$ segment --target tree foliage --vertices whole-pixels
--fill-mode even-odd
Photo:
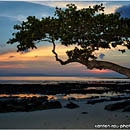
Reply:
[[[65,10],[63,10],[60,8],[56,8],[55,15],[55,17],[48,17],[40,19],[38,19],[34,16],[31,16],[27,17],[27,21],[23,21],[20,25],[15,25],[14,28],[17,32],[12,34],[15,36],[7,42],[11,44],[18,42],[19,44],[17,47],[19,51],[23,51],[30,48],[36,48],[36,42],[39,41],[44,40],[42,41],[47,40],[50,42],[54,41],[59,40],[61,44],[67,46],[72,45],[76,45],[80,47],[80,50],[76,47],[73,51],[68,51],[67,54],[70,58],[74,56],[77,57],[76,55],[79,54],[84,54],[86,53],[87,55],[83,56],[88,58],[90,52],[90,57],[95,57],[91,55],[95,50],[99,50],[99,48],[107,48],[111,49],[111,44],[113,48],[114,47],[118,45],[126,46],[129,50],[130,48],[130,19],[126,18],[120,18],[120,14],[119,13],[109,14],[105,14],[103,13],[104,9],[103,5],[96,5],[92,7],[86,8],[79,10],[77,8],[74,4],[69,4]]]
[[[18,30],[12,35],[15,36],[11,39],[9,39],[8,44],[18,43],[17,47],[19,51],[23,51],[32,48],[36,48],[38,42],[41,41],[47,41],[53,43],[53,51],[52,51],[55,55],[56,56],[56,60],[61,62],[63,64],[62,60],[58,59],[58,55],[55,51],[55,45],[56,41],[59,41],[62,45],[66,46],[75,45],[74,49],[66,52],[66,53],[68,57],[67,63],[69,61],[73,62],[74,61],[78,61],[82,60],[87,61],[93,60],[97,58],[94,54],[94,52],[99,50],[100,48],[105,49],[111,49],[112,47],[116,48],[118,44],[119,45],[124,46],[130,49],[130,19],[128,18],[121,18],[119,13],[105,14],[104,13],[104,9],[103,4],[93,6],[93,7],[89,6],[88,8],[84,8],[79,10],[76,5],[72,4],[68,4],[66,9],[57,8],[57,6],[55,12],[54,17],[46,17],[41,19],[37,19],[35,16],[31,16],[27,17],[27,20],[22,22],[20,25],[15,25],[13,29]],[[124,54],[125,50],[118,50]]]

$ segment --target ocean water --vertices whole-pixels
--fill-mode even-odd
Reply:
[[[25,77],[21,76],[23,77],[0,77],[0,84],[44,84],[48,83],[46,84],[53,83],[68,82],[130,82],[130,79],[112,78],[103,78],[87,77],[49,77],[51,76],[45,77]]]
[[[124,83],[129,83],[130,85],[130,79],[114,79],[99,78],[81,77],[0,77],[0,84],[49,84],[66,83],[77,83],[82,82],[97,83],[95,82],[102,83],[112,83],[116,82],[126,84]],[[3,93],[0,94],[0,98],[5,97],[10,97],[28,98],[44,96],[48,96],[48,99],[51,100],[64,100],[73,98],[78,99],[82,99],[89,98],[95,96],[103,97],[116,96],[122,95],[126,96],[126,94],[124,95],[123,93],[117,92],[105,92],[101,94],[95,93],[87,94],[89,93],[83,94],[74,93],[70,94],[63,94],[49,95],[39,94],[27,93],[11,94],[7,94],[3,92]],[[86,89],[99,89],[103,90],[105,88],[103,87],[89,87]]]

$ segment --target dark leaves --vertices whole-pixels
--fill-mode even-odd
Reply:
[[[98,50],[101,48],[105,49],[107,48],[111,49],[110,45],[115,48],[118,45],[126,46],[129,50],[130,48],[130,19],[126,18],[120,18],[120,13],[106,14],[103,13],[104,9],[103,4],[93,6],[93,7],[89,6],[89,8],[85,8],[78,10],[76,5],[74,4],[68,4],[66,9],[56,8],[55,15],[55,17],[48,17],[40,19],[38,19],[34,16],[29,16],[26,21],[24,21],[19,25],[15,25],[14,28],[17,31],[11,35],[15,36],[7,42],[9,44],[18,43],[18,51],[23,51],[32,48],[36,48],[36,43],[40,41],[44,41],[45,40],[51,42],[52,40],[56,41],[60,41],[61,44],[66,46],[73,45],[77,46],[74,50],[68,51],[67,52],[68,57],[71,58],[78,58],[82,56],[82,57],[86,59],[90,58],[92,59],[96,58],[93,54],[94,50]],[[119,50],[123,53],[126,52],[123,50]],[[124,45],[125,40],[126,44]]]
[[[121,49],[117,50],[121,52],[124,53],[127,51],[124,49]]]

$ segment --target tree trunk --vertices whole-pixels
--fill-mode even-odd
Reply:
[[[107,69],[112,70],[121,74],[126,75],[129,79],[130,77],[130,69],[116,64],[110,62],[104,61],[93,60],[91,61],[87,61],[86,64],[83,60],[83,64],[87,66],[88,69],[95,69],[93,68],[100,69]]]
[[[78,59],[68,59],[65,61],[62,60],[58,58],[58,55],[55,50],[56,46],[54,42],[55,41],[52,41],[53,45],[53,47],[52,51],[55,56],[56,60],[57,61],[62,65],[70,64],[71,63],[76,62],[80,63],[84,65],[89,69],[95,69],[93,68],[100,69],[107,69],[112,70],[119,73],[124,75],[128,77],[130,80],[130,68],[128,68],[118,65],[114,63],[105,61],[94,60],[88,61],[90,60],[85,61],[87,60],[83,60],[85,59],[81,57]]]

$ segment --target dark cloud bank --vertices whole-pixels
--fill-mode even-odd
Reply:
[[[115,12],[118,12],[122,15],[120,16],[126,18],[126,17],[130,18],[130,4],[128,5],[126,5],[118,8],[118,10],[117,8]]]

